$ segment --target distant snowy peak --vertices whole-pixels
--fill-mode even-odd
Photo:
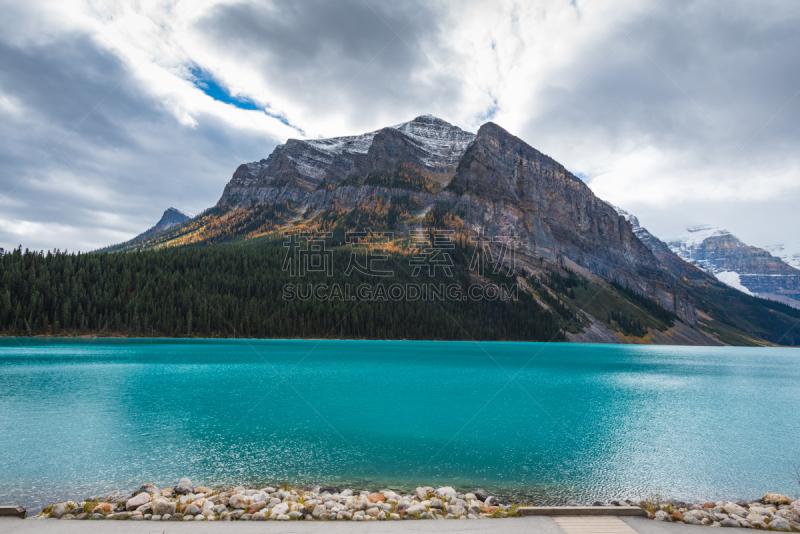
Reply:
[[[776,295],[782,298],[800,299],[800,272],[792,264],[772,255],[770,251],[745,244],[728,231],[711,225],[702,225],[689,228],[683,233],[664,240],[675,254],[711,274],[724,283],[747,293],[772,298]],[[786,252],[787,257],[793,255]]]
[[[727,230],[708,224],[703,224],[695,226],[688,227],[685,232],[669,237],[664,240],[674,253],[704,270],[713,274],[729,271],[723,262],[737,250],[748,247]]]
[[[795,268],[800,270],[800,242],[787,245],[781,244],[767,246],[763,248],[772,254],[772,255],[780,258],[785,262]]]
[[[685,232],[662,241],[641,226],[636,216],[618,207],[611,205],[619,214],[631,223],[634,233],[656,256],[669,269],[690,279],[700,279],[687,269],[687,263],[699,269],[728,286],[749,294],[780,301],[795,307],[800,307],[800,272],[777,257],[772,256],[768,251],[747,245],[725,229],[706,224],[687,228]],[[786,247],[777,244],[774,249],[800,263],[800,255],[790,251],[800,251],[800,247]]]
[[[722,263],[725,257],[729,256],[731,251],[746,245],[728,231],[709,224],[703,224],[695,226],[688,227],[685,232],[669,237],[664,240],[673,252],[685,260],[712,274],[730,272]]]
[[[676,247],[683,251],[699,245],[708,239],[712,237],[730,236],[731,238],[736,239],[729,231],[708,224],[704,224],[687,228],[686,232],[671,237],[664,240],[674,249]],[[683,258],[683,255],[679,253]]]

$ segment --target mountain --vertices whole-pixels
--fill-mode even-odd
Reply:
[[[162,215],[159,221],[151,228],[134,238],[136,240],[142,239],[156,234],[180,224],[192,218],[192,215],[170,206]]]
[[[477,250],[479,239],[489,238],[489,248],[507,277],[512,275],[539,308],[535,320],[558,328],[571,341],[594,342],[713,344],[793,344],[800,336],[785,335],[796,315],[790,308],[751,297],[727,287],[697,265],[691,263],[639,225],[638,219],[598,198],[587,185],[559,163],[490,121],[473,134],[426,114],[404,123],[355,136],[310,140],[291,139],[276,148],[267,158],[238,166],[216,204],[194,218],[150,236],[122,244],[107,250],[165,249],[185,246],[280,247],[286,231],[326,231],[331,246],[347,255],[346,231],[369,229],[394,233],[389,249],[398,267],[413,256],[410,231],[439,228],[450,232],[462,255]],[[469,262],[457,268],[459,285],[499,283]],[[513,267],[502,252],[510,243],[516,248]],[[314,309],[313,314],[333,313]]]
[[[702,225],[688,228],[686,233],[666,239],[667,244],[678,256],[711,274],[728,285],[749,294],[780,300],[800,307],[800,271],[766,250],[747,245],[726,230],[709,225]]]
[[[691,324],[696,322],[695,312],[683,293],[662,273],[656,258],[634,235],[631,226],[567,169],[491,122],[483,125],[475,136],[432,116],[423,116],[406,123],[358,136],[309,141],[290,140],[275,149],[267,159],[239,166],[217,205],[238,208],[252,203],[291,202],[295,211],[307,217],[323,214],[332,207],[351,211],[371,197],[390,204],[409,197],[411,189],[420,214],[429,211],[437,204],[444,204],[475,233],[519,241],[522,267],[536,272],[539,257],[563,265],[565,259],[603,278],[635,286]],[[403,176],[386,176],[400,171]]]
[[[152,239],[167,230],[180,225],[194,217],[192,215],[173,207],[169,207],[162,215],[158,222],[152,227],[128,241],[117,245],[112,245],[99,250],[96,252],[111,252],[136,250],[144,248],[151,248],[144,245],[146,243],[152,246]]]

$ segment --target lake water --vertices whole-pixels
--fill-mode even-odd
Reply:
[[[413,488],[419,485],[451,485],[463,489],[482,487],[492,493],[543,503],[661,495],[679,498],[756,498],[768,491],[796,495],[798,488],[791,462],[800,463],[800,349],[775,349],[579,345],[571,344],[372,341],[234,340],[67,340],[4,338],[0,348],[0,504],[19,504],[37,510],[52,501],[133,490],[146,481],[165,488],[184,475],[201,484],[342,484],[358,488]]]

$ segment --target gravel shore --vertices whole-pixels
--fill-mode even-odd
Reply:
[[[467,494],[459,493],[451,487],[418,487],[410,494],[402,495],[390,490],[374,492],[362,491],[357,494],[352,490],[335,487],[307,486],[301,489],[265,487],[248,489],[244,487],[222,488],[195,487],[189,479],[183,477],[174,488],[161,490],[151,484],[146,484],[127,498],[116,491],[107,497],[90,499],[80,502],[60,502],[46,508],[35,517],[82,520],[88,519],[103,520],[196,521],[336,520],[371,521],[422,519],[459,519],[502,518],[514,515],[515,506],[501,503],[494,497],[479,489]]]
[[[771,493],[763,496],[761,500],[732,502],[728,501],[687,503],[674,500],[663,502],[646,501],[639,505],[647,511],[650,519],[665,522],[682,522],[687,524],[739,528],[750,528],[783,532],[800,532],[800,500],[793,501],[785,495]]]
[[[307,486],[303,488],[275,487],[247,488],[243,487],[223,488],[195,487],[188,478],[182,478],[173,488],[161,489],[148,483],[126,498],[118,490],[107,496],[89,499],[79,502],[60,502],[47,507],[34,517],[43,519],[78,520],[191,521],[379,521],[506,518],[515,516],[521,503],[502,503],[481,489],[462,494],[451,487],[417,487],[413,492],[402,494],[389,490],[356,492],[335,486]],[[785,495],[771,493],[756,501],[681,502],[673,499],[665,501],[651,499],[637,503],[615,499],[608,503],[594,502],[592,506],[638,506],[647,511],[650,519],[662,522],[679,522],[687,524],[793,532],[800,532],[800,500],[793,501]]]

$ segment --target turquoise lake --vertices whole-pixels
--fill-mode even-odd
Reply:
[[[544,504],[659,495],[683,499],[756,498],[769,491],[793,496],[799,491],[791,462],[800,463],[800,350],[515,343],[259,340],[70,340],[3,338],[0,349],[0,504],[21,504],[35,511],[55,500],[107,494],[116,488],[129,493],[147,481],[166,488],[184,475],[203,485],[252,483],[337,484],[373,489],[449,485],[463,489],[486,488],[490,493]]]

